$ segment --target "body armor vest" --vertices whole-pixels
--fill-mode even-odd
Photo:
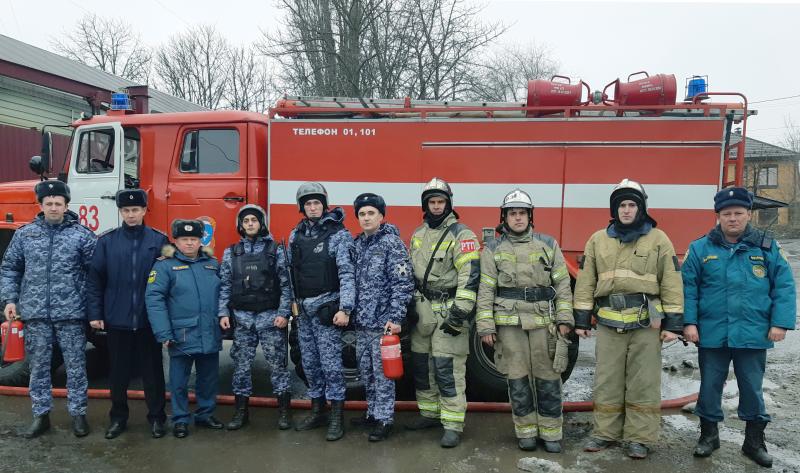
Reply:
[[[324,293],[338,291],[340,286],[339,282],[338,269],[335,257],[329,254],[330,236],[344,227],[340,224],[328,224],[317,236],[307,236],[301,231],[297,231],[291,247],[292,257],[292,268],[296,289],[296,295],[301,298],[314,297]]]
[[[234,309],[261,312],[267,310],[273,310],[279,307],[281,293],[279,279],[277,272],[277,246],[274,241],[269,241],[261,252],[255,253],[246,253],[242,242],[231,246],[231,255],[232,279],[230,305]]]

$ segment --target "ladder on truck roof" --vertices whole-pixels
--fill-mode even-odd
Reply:
[[[305,96],[286,96],[278,102],[274,110],[278,115],[289,118],[314,117],[324,117],[335,118],[361,116],[365,117],[388,116],[398,118],[424,115],[428,117],[445,117],[449,118],[466,117],[484,118],[488,116],[500,118],[522,118],[526,116],[526,102],[450,101],[425,100],[407,98],[399,99]]]

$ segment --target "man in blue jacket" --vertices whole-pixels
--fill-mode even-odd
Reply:
[[[198,405],[193,416],[195,425],[220,430],[225,426],[213,416],[216,405],[218,381],[219,352],[222,348],[221,324],[224,320],[218,320],[217,313],[220,282],[218,275],[219,266],[209,249],[201,246],[201,238],[204,232],[204,224],[197,220],[176,220],[171,224],[174,246],[167,246],[162,251],[163,258],[156,262],[149,276],[145,297],[148,317],[156,340],[169,348],[170,362],[169,377],[174,437],[183,438],[189,434],[188,425],[192,418],[188,404],[188,383],[193,363],[196,370],[196,383],[195,390]]]
[[[351,259],[352,237],[343,224],[344,212],[340,207],[328,210],[328,195],[326,189],[319,182],[306,182],[299,187],[296,196],[298,207],[304,217],[291,233],[289,239],[289,258],[295,293],[300,310],[298,321],[299,341],[303,367],[309,386],[308,393],[312,401],[311,413],[296,426],[296,430],[301,431],[322,427],[328,420],[325,411],[325,399],[331,401],[331,414],[326,437],[327,441],[336,441],[344,435],[343,412],[346,389],[342,361],[342,345],[340,328],[348,326],[355,302],[354,271]]]
[[[388,332],[398,334],[406,315],[406,309],[414,293],[414,280],[412,266],[408,251],[400,238],[396,226],[383,222],[387,204],[381,196],[366,192],[355,199],[354,208],[363,232],[356,237],[354,247],[356,298],[355,321],[360,372],[365,385],[368,408],[363,419],[353,419],[354,423],[372,427],[368,440],[374,442],[385,440],[393,428],[395,396],[395,382],[384,376],[380,341],[381,335]]]
[[[738,415],[747,424],[742,452],[761,466],[772,467],[772,458],[767,452],[764,439],[764,429],[771,419],[765,408],[762,391],[766,362],[766,349],[774,347],[773,343],[784,339],[786,331],[795,328],[796,306],[795,285],[790,267],[778,243],[771,236],[750,226],[752,198],[747,189],[734,187],[719,191],[714,199],[719,224],[705,236],[691,243],[682,270],[685,300],[684,335],[687,340],[698,344],[698,355],[701,377],[700,392],[695,412],[700,418],[701,434],[693,455],[705,458],[720,446],[717,422],[724,420],[721,405],[722,390],[732,360],[740,393]]]
[[[235,318],[233,343],[230,354],[234,362],[232,384],[235,400],[235,411],[233,419],[225,426],[229,430],[238,430],[249,422],[248,402],[252,392],[252,366],[259,342],[270,369],[273,394],[278,399],[279,411],[278,427],[282,430],[291,428],[290,401],[291,397],[289,372],[287,368],[287,328],[291,311],[291,292],[284,248],[275,242],[266,225],[267,214],[259,205],[247,204],[238,211],[236,227],[242,239],[224,250],[220,271],[221,286],[218,311],[223,320],[231,315]],[[230,328],[223,322],[222,329]]]
[[[89,434],[89,428],[86,418],[88,384],[85,360],[86,336],[85,332],[86,316],[85,283],[87,271],[97,239],[91,231],[78,223],[78,216],[67,208],[70,198],[70,189],[64,182],[53,180],[39,182],[34,189],[42,211],[32,222],[16,231],[5,254],[0,271],[0,293],[5,301],[4,314],[7,320],[20,317],[25,323],[25,348],[30,367],[30,381],[29,388],[34,419],[30,427],[22,434],[26,438],[35,438],[50,429],[49,412],[52,407],[51,365],[53,345],[57,342],[61,348],[67,373],[68,410],[72,418],[72,432],[80,438]]]
[[[89,320],[92,328],[107,331],[110,374],[110,387],[112,404],[109,415],[110,423],[105,435],[107,439],[117,438],[126,428],[129,412],[127,401],[127,392],[133,368],[137,363],[140,368],[148,412],[147,416],[153,438],[162,438],[165,433],[165,385],[162,361],[162,346],[154,338],[146,313],[144,298],[148,275],[161,250],[168,242],[166,235],[143,224],[147,208],[147,195],[142,189],[127,189],[116,192],[116,203],[123,221],[120,227],[106,232],[99,237],[90,268],[87,289]]]

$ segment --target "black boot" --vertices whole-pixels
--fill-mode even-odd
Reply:
[[[344,426],[343,417],[344,403],[343,399],[338,401],[331,401],[331,412],[326,439],[329,441],[335,441],[341,439],[344,434]]]
[[[76,415],[72,417],[72,428],[73,432],[76,437],[84,437],[88,435],[90,431],[90,429],[85,415]]]
[[[389,422],[385,423],[376,421],[368,437],[368,442],[377,442],[385,440],[388,438],[393,428],[393,423]]]
[[[33,421],[27,430],[22,433],[22,436],[27,439],[31,439],[37,437],[41,435],[50,429],[49,413],[42,414],[44,415],[34,417]]]
[[[301,421],[294,429],[298,431],[302,431],[314,429],[326,425],[327,421],[327,416],[325,410],[325,398],[315,398],[311,400],[311,413]]]
[[[764,432],[767,422],[763,421],[747,421],[746,426],[744,442],[742,446],[742,453],[759,465],[763,467],[772,468],[773,458],[767,453],[764,437]]]
[[[245,396],[235,395],[235,412],[233,418],[226,426],[226,430],[238,430],[249,423],[249,409],[248,407],[249,397]]]
[[[701,433],[694,451],[694,457],[710,457],[713,451],[720,448],[720,442],[717,422],[708,421],[702,418],[700,420],[700,425]]]
[[[291,393],[286,392],[278,395],[278,405],[279,411],[278,428],[281,430],[286,430],[292,428],[291,408],[290,404],[291,400]]]

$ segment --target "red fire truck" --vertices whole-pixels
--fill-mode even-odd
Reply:
[[[485,238],[493,237],[503,195],[517,186],[532,194],[535,206],[534,221],[537,231],[551,234],[560,242],[573,277],[588,235],[609,223],[608,198],[614,184],[627,177],[643,183],[648,193],[650,211],[681,253],[714,224],[713,195],[720,187],[741,183],[745,141],[739,139],[736,152],[729,143],[733,125],[740,124],[744,132],[750,111],[743,95],[701,91],[686,101],[676,102],[675,76],[659,75],[637,80],[613,81],[614,99],[598,91],[581,100],[583,83],[573,84],[563,81],[530,81],[527,103],[432,102],[428,101],[287,97],[266,114],[236,111],[218,111],[141,115],[132,110],[117,110],[76,121],[68,157],[54,166],[45,149],[38,171],[55,172],[72,187],[71,208],[85,225],[98,233],[121,224],[113,196],[119,188],[141,187],[149,194],[148,224],[166,231],[174,218],[199,218],[207,223],[204,243],[221,251],[236,240],[235,215],[240,206],[251,202],[268,208],[270,229],[278,239],[286,237],[299,219],[294,192],[303,181],[321,181],[329,191],[331,205],[344,207],[349,214],[346,224],[355,234],[359,229],[350,207],[357,193],[374,192],[384,196],[388,204],[387,220],[399,226],[405,240],[421,221],[420,196],[422,184],[437,175],[452,184],[455,205],[463,222]],[[39,210],[29,181],[0,184],[0,252],[4,250],[15,229],[31,220]],[[473,395],[484,389],[485,399],[504,395],[505,387],[491,361],[492,357],[475,336],[468,368]],[[7,374],[13,365],[0,368],[0,385],[13,380]]]

